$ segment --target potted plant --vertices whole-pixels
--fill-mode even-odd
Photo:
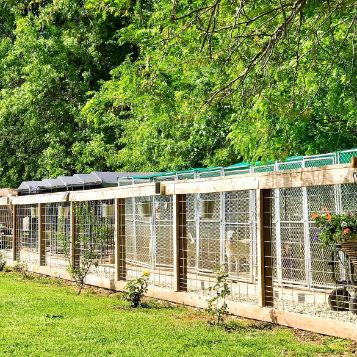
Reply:
[[[352,212],[348,213],[333,214],[324,210],[322,214],[314,213],[311,218],[316,222],[316,226],[319,230],[317,236],[316,236],[324,246],[333,245],[334,247],[339,246],[349,257],[354,266],[357,268],[357,213]]]

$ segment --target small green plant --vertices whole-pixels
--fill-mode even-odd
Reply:
[[[231,293],[228,282],[227,283],[228,274],[222,266],[216,273],[216,280],[215,284],[208,289],[212,296],[208,301],[207,311],[212,318],[208,321],[212,325],[218,325],[223,326],[225,318],[228,314],[228,307],[226,299]]]
[[[130,281],[126,284],[124,296],[124,299],[130,302],[132,307],[136,308],[140,306],[141,304],[142,299],[144,295],[147,291],[148,289],[149,277],[150,273],[148,272],[144,272],[140,278],[134,279]]]
[[[0,251],[0,271],[3,271],[5,268],[7,262],[6,258],[5,253]]]
[[[16,272],[21,274],[23,279],[31,279],[32,277],[31,273],[29,272],[27,263],[26,262],[18,261],[18,263],[17,261],[13,267],[13,270]]]
[[[70,262],[67,269],[69,273],[78,287],[78,295],[80,294],[85,284],[85,280],[90,271],[91,267],[98,267],[99,262],[97,256],[94,252],[90,250],[88,251],[84,251],[80,258],[80,261],[78,265],[75,265]]]

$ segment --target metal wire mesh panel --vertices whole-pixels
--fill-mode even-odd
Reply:
[[[160,266],[173,268],[173,222],[172,201],[172,197],[164,196],[158,196],[154,198],[154,217],[156,238],[155,253],[155,265]]]
[[[341,185],[317,186],[295,189],[276,190],[272,198],[274,203],[274,214],[272,218],[272,245],[274,280],[274,304],[276,308],[322,317],[357,322],[356,293],[357,279],[354,268],[345,252],[338,246],[332,246],[324,247],[320,240],[320,233],[311,217],[313,213],[317,214],[347,212],[355,212],[357,208],[356,194],[357,190],[356,185]],[[287,241],[288,245],[283,245]]]
[[[198,220],[199,229],[198,258],[198,269],[202,271],[213,271],[219,268],[221,263],[220,256],[220,195],[217,193],[211,193],[207,194],[200,194],[198,198],[198,211],[199,215]]]
[[[154,234],[154,242],[153,246],[154,254],[154,269],[152,282],[155,286],[166,287],[173,287],[173,211],[173,200],[172,196],[153,196],[153,206],[154,210],[153,214]]]
[[[173,287],[173,207],[172,196],[150,196],[146,197],[129,198],[125,199],[125,240],[126,262],[126,279],[128,280],[139,277],[145,272],[150,272],[149,283],[159,287]]]
[[[287,189],[277,189],[272,191],[271,203],[272,209],[272,218],[271,229],[272,239],[271,246],[274,263],[272,272],[275,281],[279,283],[307,284],[307,275],[305,263],[306,261],[306,238],[304,222],[304,207],[303,192],[302,188],[291,188]]]
[[[69,203],[47,203],[44,208],[43,227],[42,227],[44,236],[45,252],[45,264],[52,270],[65,270],[68,265],[68,261],[70,258],[70,213],[71,215]]]
[[[334,213],[338,212],[338,192],[336,186],[331,185],[329,186],[325,186],[307,187],[308,206],[308,211],[310,234],[311,239],[310,243],[311,259],[312,285],[317,286],[332,286],[335,284],[332,277],[330,263],[332,258],[331,257],[333,252],[332,247],[322,247],[318,237],[318,231],[315,227],[314,223],[311,219],[311,215],[314,213],[321,213],[324,211],[328,211]]]
[[[257,303],[256,274],[257,263],[256,256],[256,204],[254,191],[239,191],[233,192],[186,195],[185,205],[186,227],[187,231],[185,235],[187,244],[183,245],[186,250],[184,255],[187,259],[187,290],[202,294],[209,294],[208,288],[215,282],[215,271],[223,267],[228,274],[231,290],[230,299],[240,301]]]
[[[17,207],[17,215],[16,236],[18,240],[19,246],[18,245],[19,252],[18,259],[30,265],[39,265],[38,242],[38,209],[37,205],[22,205]]]
[[[136,253],[136,260],[145,266],[150,267],[153,262],[153,243],[154,245],[153,238],[152,209],[153,203],[151,197],[141,197],[135,199],[135,221],[136,245],[135,249]]]
[[[185,245],[187,260],[187,290],[198,292],[205,294],[208,288],[214,280],[214,271],[220,267],[223,262],[221,258],[221,196],[218,192],[211,194],[198,194],[186,195],[186,212],[185,212],[187,223],[187,245]]]
[[[13,215],[10,206],[0,206],[0,252],[2,252],[7,260],[13,260],[12,248],[13,250]]]
[[[255,191],[238,191],[234,192],[228,192],[224,193],[223,200],[224,214],[223,218],[224,230],[224,260],[231,282],[231,299],[239,301],[257,303],[257,285],[256,287],[257,271],[256,238],[256,198]]]
[[[337,154],[338,161],[337,162],[342,164],[345,163],[350,163],[353,156],[357,156],[357,149],[350,149],[352,150],[347,150],[339,152]]]
[[[196,220],[196,195],[186,195],[186,214],[187,224],[186,222],[187,228],[187,265],[190,270],[197,268],[197,240],[196,225],[197,227]]]
[[[115,260],[114,221],[114,200],[102,200],[98,201],[77,202],[75,206],[75,231],[76,253],[76,261],[80,264],[88,264],[88,260],[91,262],[90,267],[90,274],[99,277],[107,279],[114,280],[115,274]]]

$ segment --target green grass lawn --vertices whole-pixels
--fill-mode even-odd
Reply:
[[[153,303],[151,308],[131,309],[127,303],[122,301],[119,294],[106,294],[87,289],[78,297],[74,288],[60,281],[44,278],[36,278],[32,280],[24,280],[20,275],[13,273],[0,273],[0,356],[178,356],[276,356],[353,355],[353,344],[349,341],[294,331],[290,329],[252,322],[236,320],[237,329],[230,332],[218,327],[208,327],[206,313],[192,309],[172,306],[162,303]]]

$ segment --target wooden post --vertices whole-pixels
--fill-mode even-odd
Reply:
[[[13,205],[12,213],[13,227],[12,238],[12,242],[13,260],[14,262],[18,260],[19,257],[18,254],[19,247],[17,233],[17,206],[15,205]]]
[[[46,256],[45,258],[46,250],[46,244],[44,227],[45,223],[45,204],[39,202],[38,207],[38,247],[39,261],[39,265],[42,266],[46,265]]]
[[[71,263],[72,267],[74,267],[78,266],[79,256],[76,242],[77,230],[76,224],[75,209],[75,202],[70,202],[70,251]]]
[[[353,168],[357,168],[357,157],[355,156],[354,155],[351,159],[351,167]]]
[[[126,280],[126,248],[125,241],[126,243],[125,234],[125,199],[121,198],[120,199],[116,198],[115,201],[115,262],[116,280],[118,281],[122,280]]]
[[[187,240],[186,217],[186,195],[181,194],[179,195],[173,195],[173,239],[174,271],[174,291],[187,291]]]
[[[268,189],[264,190],[257,189],[257,213],[258,259],[258,298],[259,306],[263,307],[268,306],[273,306],[273,280],[272,271],[273,273],[272,265],[273,263],[271,246],[272,236],[271,232],[272,228],[272,190]]]

